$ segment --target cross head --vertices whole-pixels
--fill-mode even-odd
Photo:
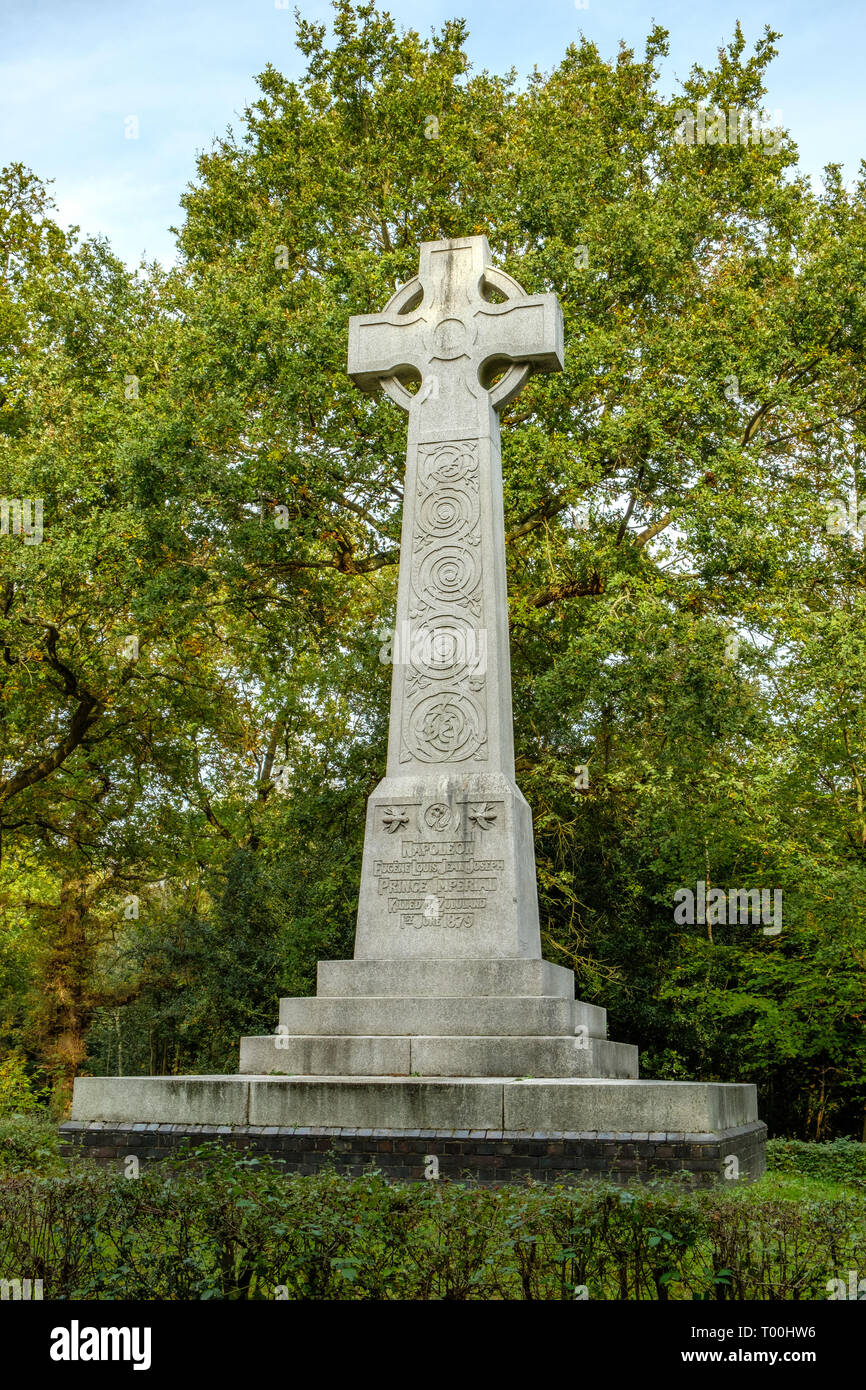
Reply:
[[[389,397],[409,413],[421,436],[440,437],[445,431],[487,432],[483,418],[488,404],[497,411],[520,391],[531,370],[559,370],[563,364],[563,329],[560,305],[554,294],[527,295],[515,279],[490,264],[490,249],[484,235],[421,244],[419,274],[397,290],[381,313],[355,316],[350,319],[348,375],[361,388],[370,392],[381,386]],[[413,393],[405,382],[413,380],[419,387]]]

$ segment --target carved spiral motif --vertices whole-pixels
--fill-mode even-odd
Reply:
[[[450,604],[464,604],[469,600],[480,583],[481,573],[480,560],[475,551],[467,546],[440,545],[428,552],[418,567],[416,589],[420,598],[431,605]]]
[[[483,714],[476,700],[467,694],[459,692],[447,692],[426,697],[417,704],[409,716],[406,739],[411,755],[423,762],[458,761],[475,756],[486,739]]]
[[[430,618],[418,624],[412,635],[411,666],[419,676],[436,681],[446,680],[456,683],[465,677],[484,670],[486,663],[486,650],[480,639],[480,633],[465,618],[446,614]]]
[[[452,486],[442,485],[422,499],[418,512],[418,522],[420,528],[426,536],[438,538],[466,536],[476,522],[477,507],[473,498],[467,491]]]
[[[477,440],[420,445],[413,547],[412,584],[415,602],[408,674],[404,685],[401,760],[439,763],[486,757],[486,631],[479,625],[483,615],[478,450]]]

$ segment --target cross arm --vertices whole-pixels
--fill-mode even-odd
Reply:
[[[424,364],[422,338],[425,319],[421,314],[381,313],[377,314],[352,316],[349,321],[348,375],[355,384],[365,391],[373,391],[386,378],[413,372],[422,373]]]
[[[562,313],[558,298],[553,294],[542,294],[509,300],[501,304],[486,304],[476,312],[475,320],[478,330],[478,343],[485,360],[500,358],[519,363],[527,363],[540,372],[562,370],[564,362],[564,335]]]

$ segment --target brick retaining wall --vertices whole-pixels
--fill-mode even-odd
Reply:
[[[423,1180],[430,1156],[437,1158],[439,1176],[491,1185],[526,1181],[553,1182],[571,1178],[601,1178],[621,1182],[689,1172],[696,1186],[727,1179],[734,1172],[751,1181],[765,1172],[766,1125],[761,1122],[715,1134],[653,1133],[537,1133],[496,1131],[386,1130],[220,1126],[70,1121],[60,1127],[63,1154],[86,1156],[102,1164],[115,1164],[135,1154],[143,1165],[167,1157],[182,1148],[216,1142],[241,1150],[255,1150],[281,1163],[287,1173],[312,1174],[329,1167],[353,1177],[375,1168],[397,1181]]]

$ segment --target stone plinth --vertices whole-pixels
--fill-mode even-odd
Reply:
[[[573,973],[540,960],[425,961],[402,960],[321,962],[317,997],[280,1000],[278,1033],[242,1039],[239,1075],[77,1079],[71,1126],[63,1128],[66,1142],[105,1161],[143,1146],[148,1158],[164,1157],[186,1137],[195,1143],[214,1133],[227,1144],[264,1144],[290,1172],[312,1172],[329,1163],[352,1173],[372,1164],[396,1178],[423,1176],[423,1154],[436,1153],[443,1175],[502,1182],[529,1175],[541,1181],[570,1176],[644,1177],[687,1170],[700,1183],[724,1176],[726,1159],[747,1180],[763,1171],[764,1126],[758,1121],[755,1088],[751,1085],[637,1080],[637,1048],[608,1040],[606,1010],[575,999]]]
[[[745,1127],[757,1122],[755,1087],[747,1084],[589,1079],[516,1079],[512,1077],[253,1076],[81,1078],[76,1082],[73,1121],[116,1123],[137,1115],[139,1122],[186,1124],[398,1128],[427,1128],[475,1131],[497,1129],[530,1133],[562,1132],[641,1133],[645,1132],[706,1133]]]
[[[575,999],[573,973],[537,961],[515,960],[490,961],[405,961],[333,962],[320,968],[320,993],[314,998],[284,999],[280,1001],[279,1024],[276,1034],[241,1039],[239,1071],[243,1074],[346,1076],[463,1076],[477,1078],[502,1076],[638,1078],[637,1048],[608,1040],[605,1009]],[[358,987],[396,990],[415,986],[419,993],[358,994]],[[457,985],[478,992],[452,995],[434,992]]]
[[[314,1172],[327,1163],[352,1174],[371,1164],[396,1178],[423,1177],[424,1154],[436,1153],[443,1175],[499,1183],[530,1175],[541,1182],[564,1176],[644,1177],[687,1170],[701,1183],[725,1176],[727,1159],[746,1180],[763,1172],[764,1127],[758,1120],[755,1088],[751,1085],[637,1080],[637,1048],[608,1040],[606,1010],[575,999],[572,973],[540,960],[429,961],[415,960],[321,962],[317,997],[280,1000],[280,1033],[242,1039],[239,1075],[77,1079],[71,1125],[64,1128],[65,1142],[104,1161],[141,1149],[149,1159],[172,1153],[185,1136],[194,1144],[213,1134],[226,1143],[264,1147],[291,1172]]]

